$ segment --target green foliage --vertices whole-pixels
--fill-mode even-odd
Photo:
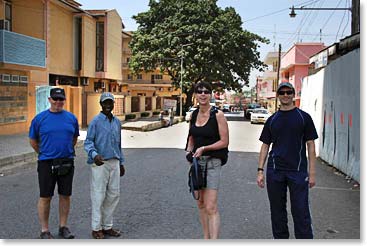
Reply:
[[[242,29],[242,23],[241,18],[232,7],[222,9],[217,6],[217,0],[150,0],[149,4],[150,8],[147,12],[143,12],[133,17],[139,25],[138,30],[133,33],[133,38],[130,44],[132,55],[129,65],[136,74],[142,70],[149,72],[159,67],[162,72],[167,72],[171,77],[174,86],[180,88],[181,60],[183,56],[183,91],[187,94],[189,103],[193,92],[193,85],[197,82],[202,80],[214,82],[214,89],[220,91],[224,89],[230,90],[241,91],[244,85],[248,84],[249,76],[252,69],[262,69],[265,65],[260,61],[259,44],[268,42],[266,39]]]
[[[128,114],[125,116],[125,120],[135,119],[136,117],[136,115],[134,114]]]
[[[160,114],[160,111],[154,111],[153,114],[155,116]]]
[[[147,117],[151,114],[148,112],[142,112],[141,115],[141,117]]]

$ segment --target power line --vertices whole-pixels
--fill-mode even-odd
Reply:
[[[344,20],[346,12],[349,12],[348,11],[347,9],[346,11],[345,10],[341,21],[339,25],[337,33],[335,37],[335,42],[337,42],[338,35],[342,24]],[[345,7],[347,7],[348,3],[347,5],[347,0],[346,1]]]
[[[344,32],[347,27],[349,23],[349,15],[348,13],[347,18],[348,18],[344,28],[341,36],[343,37],[344,36]],[[350,9],[351,5],[350,7],[350,2],[347,0],[348,2],[348,6]]]
[[[324,29],[327,24],[335,12],[337,10],[334,9],[332,13],[330,15],[327,20],[324,24],[321,29]],[[340,0],[335,8],[337,8],[340,4],[342,0]],[[317,37],[317,36],[313,39],[314,41]]]
[[[261,16],[255,17],[251,19],[245,20],[244,23],[259,19],[265,17],[269,16],[274,15],[281,12],[288,11],[289,9],[290,8],[286,8],[273,12],[269,13]],[[313,0],[309,1],[306,2],[302,3],[301,3],[295,6],[299,6],[301,5],[306,6],[313,3],[320,1],[321,0]]]

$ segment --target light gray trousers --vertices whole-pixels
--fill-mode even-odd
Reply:
[[[94,164],[91,167],[90,190],[91,194],[92,212],[92,230],[97,231],[102,229],[107,230],[112,228],[113,222],[113,213],[119,201],[120,191],[120,167],[119,160],[115,159],[104,161],[104,163],[101,167]]]

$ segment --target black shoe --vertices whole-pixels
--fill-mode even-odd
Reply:
[[[54,238],[50,232],[48,231],[44,231],[46,232],[41,232],[40,237],[38,238],[43,239],[54,239]]]
[[[59,236],[60,236],[65,239],[73,239],[76,237],[72,234],[71,234],[70,230],[67,227],[63,226],[65,227],[60,227],[59,230]]]

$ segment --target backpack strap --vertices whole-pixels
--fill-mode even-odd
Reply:
[[[190,121],[189,126],[189,131],[193,124],[195,124],[196,120],[199,110],[198,108],[192,112]],[[188,145],[189,137],[190,136],[188,132],[188,134],[185,148],[183,149],[186,150],[187,150]]]
[[[199,112],[199,108],[196,109],[196,111],[195,109],[191,115],[190,124],[190,129],[192,125],[195,124],[197,117],[197,116]]]

